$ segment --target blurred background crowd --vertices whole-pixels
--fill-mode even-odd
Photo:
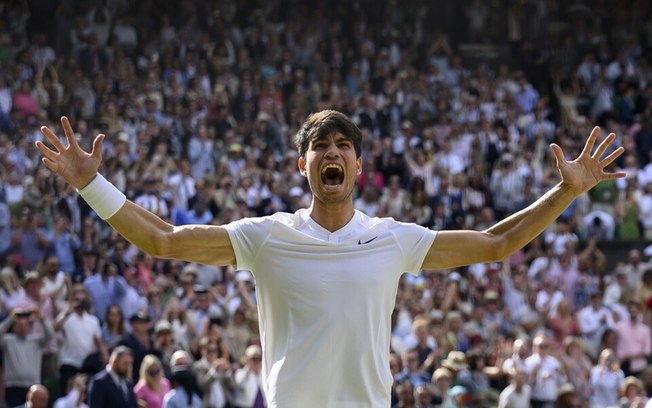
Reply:
[[[155,259],[133,247],[96,216],[74,191],[42,165],[33,142],[41,139],[40,125],[59,130],[60,115],[69,117],[79,144],[87,149],[98,132],[106,134],[101,172],[132,200],[174,224],[223,224],[243,217],[295,210],[310,204],[309,188],[299,173],[292,138],[307,115],[320,109],[333,108],[352,116],[364,133],[364,167],[355,192],[355,207],[371,216],[386,216],[436,229],[482,229],[529,204],[560,180],[548,144],[556,141],[571,158],[577,156],[594,124],[601,126],[602,138],[614,131],[627,152],[611,166],[627,171],[627,179],[604,182],[574,202],[550,229],[505,262],[402,277],[392,318],[393,399],[397,407],[644,407],[652,393],[652,263],[652,122],[652,4],[643,0],[395,1],[224,1],[26,0],[0,3],[0,347],[2,354],[0,397],[8,407],[27,402],[35,407],[111,406],[107,395],[88,391],[89,379],[108,365],[129,406],[260,407],[260,354],[255,285],[249,271]]]

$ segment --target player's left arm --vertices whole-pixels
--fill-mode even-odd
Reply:
[[[605,168],[624,152],[623,147],[619,147],[602,159],[602,157],[615,138],[615,134],[611,133],[599,145],[593,154],[591,153],[600,131],[596,126],[589,136],[582,152],[575,160],[567,161],[562,150],[557,144],[550,144],[557,161],[557,165],[562,180],[554,187],[528,207],[506,218],[484,231],[459,230],[455,231],[439,231],[422,265],[423,269],[444,269],[477,263],[501,261],[528,243],[542,232],[580,195],[604,180],[625,177],[625,172],[606,172]]]

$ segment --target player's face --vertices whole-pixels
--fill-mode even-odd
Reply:
[[[312,192],[315,198],[325,204],[337,204],[351,199],[356,177],[361,172],[362,158],[356,158],[356,152],[352,141],[341,133],[337,132],[311,141],[305,158],[299,158],[299,167],[301,174],[307,177]]]

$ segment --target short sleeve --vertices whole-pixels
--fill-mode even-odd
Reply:
[[[416,275],[420,273],[423,262],[437,235],[437,231],[431,230],[416,224],[398,222],[398,227],[393,230],[397,241],[404,255],[405,262],[404,271],[411,274]]]
[[[236,262],[236,269],[243,270],[252,270],[255,260],[259,253],[261,247],[269,235],[266,227],[267,221],[263,218],[244,218],[228,224],[224,226],[228,233],[235,254]]]

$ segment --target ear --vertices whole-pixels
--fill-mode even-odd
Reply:
[[[356,174],[359,175],[362,173],[362,157],[360,157],[356,160],[357,168]]]
[[[304,158],[300,156],[298,159],[298,168],[302,176],[307,177],[306,162]]]

